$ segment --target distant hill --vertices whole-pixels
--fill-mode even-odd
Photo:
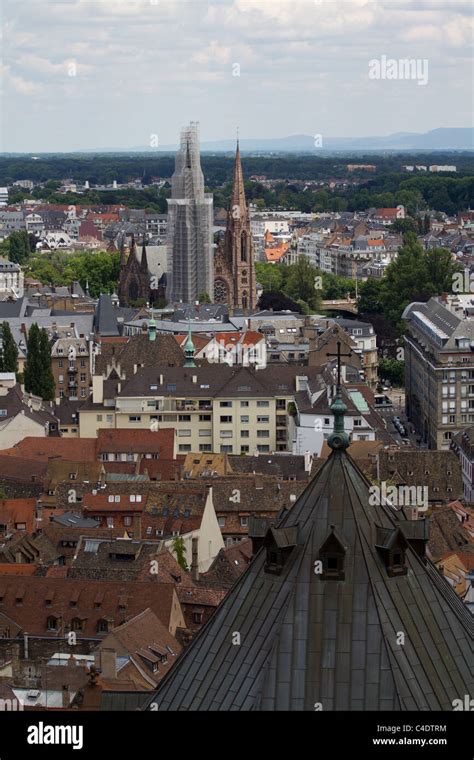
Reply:
[[[252,138],[239,140],[242,152],[304,152],[319,153],[329,151],[367,151],[400,150],[404,151],[437,150],[474,150],[474,128],[438,128],[425,133],[400,132],[385,136],[373,136],[353,138],[322,137],[322,147],[315,147],[315,136],[302,134],[279,138]],[[205,141],[201,143],[201,152],[233,152],[235,148],[235,139],[230,140]],[[157,150],[161,152],[175,151],[178,145],[161,145]],[[134,151],[149,151],[148,147],[143,146],[130,149]]]

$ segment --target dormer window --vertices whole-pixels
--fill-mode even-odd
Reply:
[[[407,574],[406,557],[407,540],[399,528],[383,528],[377,525],[376,530],[376,547],[380,555],[384,562],[389,577],[394,577]]]
[[[322,564],[321,580],[345,580],[344,562],[345,558],[346,550],[343,539],[337,532],[334,525],[331,525],[331,531],[321,547],[319,553],[319,559]]]
[[[288,528],[270,528],[264,540],[267,555],[265,567],[265,572],[277,575],[281,574],[297,542],[297,534],[298,530],[296,526]]]

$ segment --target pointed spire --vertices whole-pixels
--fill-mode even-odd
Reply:
[[[122,233],[120,247],[120,265],[121,267],[125,267],[126,263],[125,246],[125,235],[126,234]]]
[[[184,348],[185,360],[184,367],[196,367],[195,360],[194,362],[195,347],[192,339],[191,326],[190,320],[189,319],[188,328],[188,336]]]
[[[142,244],[141,263],[141,267],[146,271],[148,271],[147,255],[146,250],[146,237],[144,233],[143,238]]]
[[[231,199],[231,213],[234,219],[242,218],[246,211],[246,204],[244,184],[240,153],[239,140],[237,140],[234,169],[233,185]],[[239,212],[235,212],[237,208]]]

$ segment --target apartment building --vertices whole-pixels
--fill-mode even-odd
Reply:
[[[56,399],[86,399],[90,393],[91,377],[91,353],[89,343],[85,338],[59,338],[53,344],[51,349],[52,367],[56,390]]]
[[[472,295],[452,297],[432,298],[426,303],[411,303],[402,314],[407,326],[405,338],[405,365],[406,411],[423,443],[432,449],[449,449],[454,436],[474,422],[474,309],[471,303]]]
[[[288,433],[288,408],[309,377],[314,378],[320,374],[320,369],[315,367],[280,366],[277,373],[272,367],[258,370],[244,367],[232,367],[222,364],[217,373],[214,365],[190,368],[176,367],[161,367],[141,369],[127,381],[118,384],[114,399],[107,398],[103,377],[94,376],[92,397],[79,408],[80,437],[95,437],[100,428],[124,428],[154,430],[171,427],[176,429],[178,455],[190,452],[238,454],[256,454],[290,450],[291,444]]]

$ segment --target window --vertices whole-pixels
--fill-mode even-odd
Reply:
[[[225,430],[227,431],[221,431],[220,434],[220,438],[232,438],[233,436],[233,431],[229,430]]]
[[[257,401],[257,407],[261,408],[265,407],[269,407],[269,401],[267,400],[261,400]]]
[[[97,632],[100,633],[104,632],[108,632],[109,625],[107,620],[101,619],[97,622]]]
[[[243,424],[248,424],[249,422],[249,416],[247,415],[241,415],[240,418],[240,422]]]
[[[189,444],[179,444],[179,451],[182,452],[190,452],[191,450],[191,445]]]
[[[71,622],[71,629],[74,631],[82,631],[83,629],[83,621],[79,618],[73,618]]]
[[[241,430],[240,432],[240,436],[243,437],[249,438],[250,433],[249,432],[248,430]]]
[[[47,629],[50,630],[54,631],[58,630],[58,619],[54,616],[49,616],[47,619]]]
[[[85,399],[87,392],[85,388],[81,388],[80,391],[80,397]]]
[[[108,528],[114,528],[114,518],[112,517],[107,517],[106,520],[106,524]]]
[[[228,453],[232,454],[233,450],[233,449],[232,445],[221,445],[220,448],[220,453]]]
[[[211,421],[211,415],[209,414],[200,414],[199,417],[199,421]]]
[[[221,415],[220,418],[220,422],[223,423],[232,423],[232,416],[230,415]]]
[[[226,522],[226,518],[224,517],[218,517],[218,524],[220,528],[225,527]]]
[[[257,416],[257,423],[264,424],[269,423],[269,416]]]
[[[187,414],[180,414],[182,415],[178,415],[178,421],[183,422],[190,422],[191,420],[191,415]]]
[[[127,527],[131,526],[132,522],[132,520],[131,516],[124,516],[123,521],[124,526]]]
[[[212,447],[211,444],[200,444],[199,446],[199,450],[201,453],[210,452],[212,451]]]
[[[249,401],[242,401],[241,400],[240,405],[242,408],[247,407],[245,408],[249,407]]]
[[[129,422],[140,422],[141,420],[141,415],[129,415]]]
[[[167,383],[166,386],[166,391],[169,392],[176,392],[176,383]]]
[[[97,415],[96,416],[96,421],[98,422],[102,422],[102,416],[103,415],[99,414]]]
[[[232,401],[221,401],[220,403],[220,407],[222,408],[224,407],[228,408],[232,407]]]
[[[58,366],[59,368],[63,368],[64,364],[63,360],[61,359],[59,360],[58,361]]]
[[[241,453],[249,453],[249,446],[247,445],[241,445],[240,449],[241,451]]]
[[[64,381],[64,376],[63,374],[59,374],[58,378],[58,382],[62,384]]]
[[[195,624],[201,624],[203,619],[203,613],[201,612],[194,612],[193,615],[193,620]]]
[[[81,373],[80,376],[80,382],[86,382],[86,375],[85,373]]]
[[[178,430],[178,437],[191,437],[191,430],[189,429],[186,429],[182,430]]]
[[[241,527],[248,527],[248,518],[247,516],[243,516],[241,517],[240,518],[240,523]]]
[[[358,419],[355,419],[354,422],[354,426],[361,426],[362,424],[362,420]]]
[[[257,449],[260,453],[266,453],[270,451],[270,449],[269,445],[259,445],[258,444]]]
[[[113,421],[113,415],[109,414],[107,415],[106,416],[106,420],[108,423],[112,423]]]
[[[80,362],[80,367],[83,368],[87,365],[85,365],[85,360],[83,359],[81,359]]]
[[[270,434],[271,433],[267,430],[257,430],[257,438],[269,438]]]

